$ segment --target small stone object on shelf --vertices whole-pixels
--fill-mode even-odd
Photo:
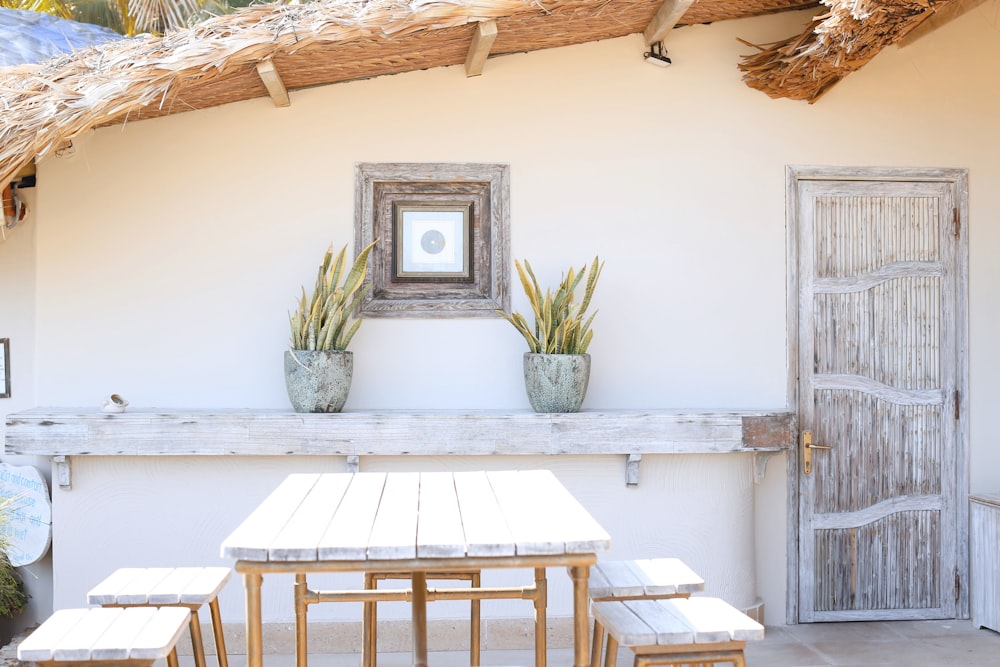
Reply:
[[[129,403],[125,398],[118,394],[110,394],[104,401],[101,407],[101,411],[107,413],[123,413],[128,405]]]

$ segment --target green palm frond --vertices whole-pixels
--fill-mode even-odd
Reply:
[[[18,495],[12,496],[0,496],[0,617],[12,618],[23,612],[27,606],[30,597],[25,589],[23,581],[15,568],[11,563],[8,557],[10,546],[8,527],[12,517],[22,503],[23,496]]]
[[[593,335],[591,327],[596,311],[584,320],[586,312],[589,307],[603,264],[596,256],[589,268],[585,265],[577,272],[571,267],[563,276],[555,293],[548,289],[543,293],[529,262],[514,261],[521,285],[528,299],[534,319],[534,326],[529,325],[524,316],[516,312],[510,313],[500,310],[495,312],[512,324],[525,339],[531,352],[554,354],[585,354]],[[584,287],[583,299],[578,305],[575,301],[576,291],[582,283]]]
[[[184,28],[211,17],[229,13],[238,8],[248,6],[254,0],[0,0],[0,7],[40,12],[71,20],[103,26],[129,37],[144,33],[162,34],[169,30]]]

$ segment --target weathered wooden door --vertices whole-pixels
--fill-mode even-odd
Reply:
[[[790,253],[794,259],[790,309],[795,312],[793,347],[794,387],[802,438],[792,464],[798,499],[798,546],[797,620],[801,622],[860,620],[951,618],[967,613],[966,457],[966,271],[965,172],[957,170],[811,170],[789,169]]]

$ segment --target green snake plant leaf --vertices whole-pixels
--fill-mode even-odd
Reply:
[[[364,280],[367,268],[367,263],[371,250],[377,242],[377,240],[371,243],[360,252],[347,276],[344,280],[343,289],[345,295],[350,296],[359,289]]]
[[[581,313],[585,312],[589,306],[593,293],[596,287],[597,281],[603,268],[603,262],[599,263],[596,256],[587,275],[587,279],[585,287],[584,296],[580,306]]]
[[[529,263],[525,262],[526,268],[519,261],[515,260],[515,264],[522,286],[531,306],[536,319],[540,318],[540,306],[541,294]]]
[[[295,312],[288,318],[292,329],[291,344],[293,349],[312,350],[345,350],[362,322],[350,316],[370,287],[364,284],[370,254],[377,240],[369,244],[359,253],[350,269],[345,276],[347,246],[334,256],[332,243],[326,252],[320,265],[313,291],[308,296],[304,287]]]
[[[501,310],[495,312],[512,324],[524,338],[531,352],[555,354],[585,354],[593,337],[592,324],[597,311],[584,319],[591,302],[603,265],[596,256],[590,265],[584,264],[578,272],[571,266],[563,276],[555,292],[547,289],[543,294],[529,261],[514,261],[521,285],[530,305],[534,320],[533,327],[524,316],[517,312],[507,313]],[[584,294],[579,304],[575,304],[576,292],[583,283]]]
[[[342,333],[341,342],[341,349],[345,349],[349,344],[360,327],[361,323],[361,319],[354,319],[351,325],[343,335]]]

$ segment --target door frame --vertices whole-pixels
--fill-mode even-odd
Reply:
[[[969,230],[968,201],[968,170],[954,168],[834,167],[789,165],[786,169],[786,242],[787,282],[786,294],[788,371],[788,410],[798,417],[800,413],[798,366],[799,328],[799,217],[798,185],[800,181],[878,181],[943,182],[951,184],[959,219],[959,235],[954,269],[959,292],[956,296],[956,383],[959,393],[959,417],[955,432],[956,480],[956,586],[957,590],[956,615],[963,619],[969,618],[969,531],[968,527],[969,459],[969,387],[968,332],[969,308],[968,244]],[[787,458],[787,551],[786,624],[799,624],[799,476],[801,447],[798,436]]]

